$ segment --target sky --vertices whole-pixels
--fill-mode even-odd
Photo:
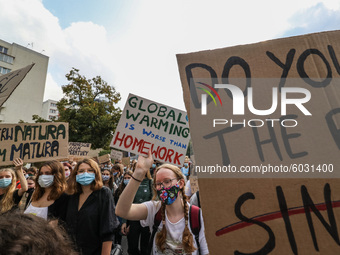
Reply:
[[[262,41],[317,32],[340,29],[340,1],[336,0],[288,0],[284,1],[268,0],[242,0],[238,1],[220,0],[174,0],[170,1],[154,0],[99,0],[95,1],[83,0],[0,0],[0,38],[10,43],[16,43],[48,56],[49,62],[44,99],[60,100],[63,96],[61,86],[68,84],[65,75],[74,67],[89,79],[96,76],[100,76],[118,91],[122,98],[118,106],[123,108],[129,92],[178,109],[185,110],[182,91],[176,58],[176,54],[254,43]]]

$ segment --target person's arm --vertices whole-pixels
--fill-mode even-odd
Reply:
[[[123,223],[121,227],[121,232],[123,235],[127,235],[129,231],[129,225],[128,228],[126,223]]]
[[[151,167],[153,162],[153,158],[150,150],[147,158],[140,155],[137,163],[136,168],[130,181],[120,196],[117,204],[116,211],[116,215],[117,215],[128,220],[146,220],[148,211],[146,206],[142,204],[133,204],[133,200],[141,182],[144,178],[146,173]]]
[[[112,247],[112,241],[106,241],[102,243],[102,250],[101,255],[110,255]]]
[[[28,189],[27,181],[24,175],[22,170],[23,162],[20,158],[15,158],[17,159],[14,159],[13,163],[15,167],[15,170],[21,185],[21,189],[18,190],[18,195],[21,197]]]

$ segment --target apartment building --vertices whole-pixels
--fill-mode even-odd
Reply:
[[[47,120],[54,120],[58,119],[59,111],[58,113],[57,105],[57,101],[49,99],[49,100],[44,101],[42,107],[42,112],[41,117]]]
[[[0,119],[1,123],[17,123],[21,120],[28,122],[32,122],[32,115],[36,114],[40,116],[42,112],[42,107],[45,87],[47,72],[49,57],[35,51],[27,47],[22,46],[15,43],[9,43],[0,39],[0,75],[22,68],[33,63],[36,63],[16,89],[13,92],[4,104],[0,108]]]

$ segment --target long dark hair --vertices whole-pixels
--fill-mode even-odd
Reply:
[[[105,169],[100,172],[103,173],[104,171],[108,171],[110,175],[110,179],[108,181],[108,185],[111,191],[113,190],[114,186],[113,184],[114,180],[113,174],[112,170],[106,169]],[[105,185],[104,182],[103,180],[103,185]]]
[[[65,174],[63,166],[59,161],[53,160],[52,161],[48,161],[42,164],[39,169],[36,177],[35,184],[35,190],[32,197],[32,201],[36,201],[40,199],[43,195],[45,192],[45,188],[41,187],[38,181],[41,174],[41,170],[43,166],[50,168],[52,171],[52,175],[54,175],[54,180],[52,185],[52,189],[50,193],[47,198],[47,200],[55,200],[59,198],[65,191],[67,186],[66,181]]]
[[[124,183],[124,181],[122,181],[118,187],[115,193],[114,194],[114,200],[117,205],[117,203],[119,198],[126,186]],[[129,175],[132,176],[133,172],[131,170],[127,170],[124,174],[123,176],[125,177],[125,175]]]

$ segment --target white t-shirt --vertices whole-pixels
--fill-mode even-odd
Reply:
[[[153,243],[153,252],[152,254],[156,255],[165,254],[163,255],[172,254],[185,254],[182,245],[182,237],[185,226],[185,221],[184,217],[177,222],[173,223],[168,220],[166,212],[165,213],[165,218],[167,233],[166,243],[164,253],[161,252],[155,244],[155,237]],[[141,220],[140,222],[143,227],[149,226],[151,234],[152,233],[152,229],[154,222],[154,217],[157,212],[161,206],[161,202],[157,201],[148,201],[143,203],[147,207],[148,215],[146,220]],[[204,232],[204,224],[203,219],[201,213],[201,227],[199,235],[199,240],[201,252],[202,255],[209,253]],[[157,232],[161,231],[163,226],[161,221]],[[195,255],[199,255],[197,249],[191,254]],[[194,235],[193,236],[194,242],[194,246],[197,248],[197,246]],[[190,224],[188,223],[190,232],[192,233],[190,228]],[[190,214],[189,216],[188,222],[190,222]],[[189,209],[189,203],[188,206]]]
[[[23,212],[26,214],[32,214],[39,217],[44,218],[46,221],[47,219],[48,211],[48,207],[36,207],[31,204],[30,204],[26,210]]]

